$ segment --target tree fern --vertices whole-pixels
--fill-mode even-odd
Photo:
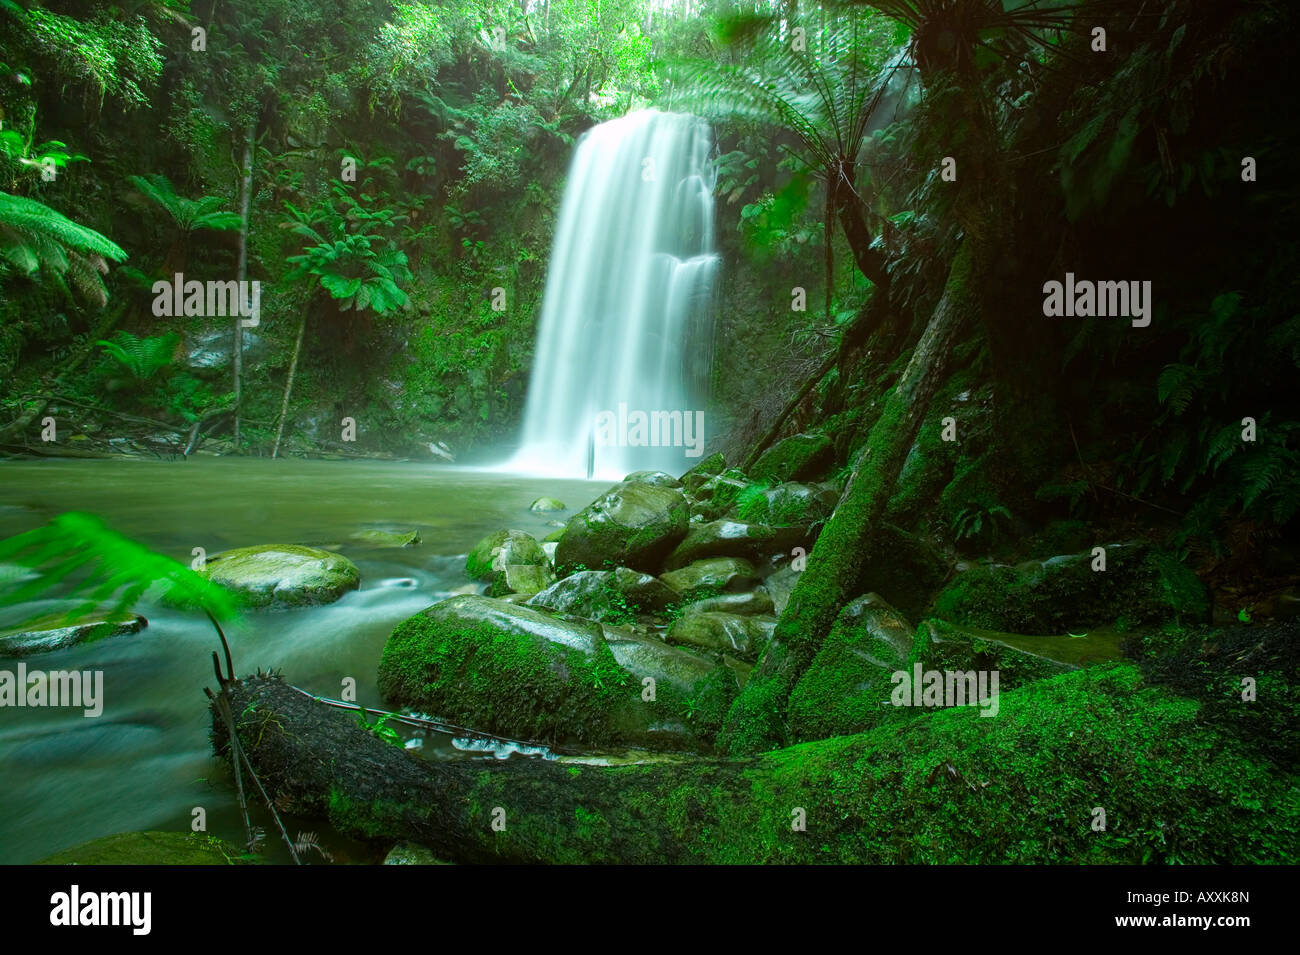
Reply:
[[[73,286],[86,297],[101,305],[108,299],[101,275],[108,270],[106,260],[123,261],[127,256],[125,251],[100,233],[74,222],[48,206],[34,200],[0,192],[0,278],[5,268],[31,278],[39,274],[62,286],[65,274],[70,273]]]
[[[39,571],[40,576],[28,581],[0,581],[0,606],[9,606],[37,599],[69,582],[61,596],[82,601],[63,616],[61,625],[72,625],[101,615],[105,609],[117,614],[131,609],[148,591],[167,604],[180,608],[206,611],[215,619],[231,619],[240,612],[239,598],[176,561],[153,551],[107,527],[94,515],[70,511],[35,529],[0,542],[0,561]]]
[[[175,333],[140,338],[128,332],[119,331],[113,340],[98,340],[97,344],[137,381],[144,382],[153,379],[158,373],[171,364],[180,336]]]
[[[217,196],[204,196],[197,199],[190,199],[178,194],[169,180],[160,173],[146,176],[131,176],[127,178],[140,194],[163,208],[180,231],[185,234],[202,230],[232,231],[241,228],[242,220],[237,213],[220,209],[225,200]]]

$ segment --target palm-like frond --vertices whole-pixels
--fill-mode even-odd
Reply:
[[[30,277],[41,271],[52,281],[66,289],[65,272],[73,287],[85,297],[102,306],[107,300],[107,290],[101,277],[107,270],[106,260],[121,261],[128,257],[125,251],[100,233],[74,222],[52,208],[34,200],[0,192],[0,270],[9,269]]]
[[[63,625],[71,625],[103,613],[106,604],[112,613],[126,612],[153,588],[160,600],[179,608],[204,610],[216,619],[229,619],[239,614],[239,598],[176,561],[106,527],[98,518],[82,512],[68,512],[33,530],[0,542],[0,563],[11,563],[41,572],[35,580],[0,586],[0,605],[12,605],[32,600],[77,577],[66,596],[84,601],[64,615]]]
[[[162,207],[181,231],[187,233],[202,230],[230,231],[240,229],[243,220],[237,213],[220,209],[225,200],[216,196],[205,196],[195,200],[179,195],[167,178],[159,173],[145,176],[132,176],[127,178],[143,196]]]
[[[128,332],[119,331],[113,340],[100,340],[95,343],[100,346],[138,381],[149,381],[172,362],[176,346],[181,338],[176,333],[140,338]]]

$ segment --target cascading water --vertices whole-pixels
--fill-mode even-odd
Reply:
[[[579,141],[566,186],[548,274],[525,415],[522,447],[507,466],[512,470],[542,474],[620,478],[629,471],[655,467],[678,475],[696,462],[708,436],[700,402],[708,375],[713,289],[719,258],[713,253],[712,142],[708,125],[693,116],[640,110],[589,130]]]

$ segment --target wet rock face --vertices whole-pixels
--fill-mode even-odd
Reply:
[[[559,540],[556,553],[557,569],[563,575],[582,569],[599,570],[622,566],[651,573],[658,570],[664,558],[687,533],[689,513],[687,501],[681,491],[674,488],[636,482],[619,484],[608,490],[569,522]]]
[[[625,483],[634,482],[674,488],[682,487],[681,481],[666,472],[649,470],[641,470],[629,474],[623,479]]]
[[[627,568],[618,568],[614,571],[582,571],[554,583],[528,601],[528,605],[584,617],[598,621],[623,619],[639,613],[661,612],[678,600],[677,594],[655,577]]]
[[[330,603],[359,587],[360,575],[355,565],[342,555],[315,548],[296,545],[264,545],[228,551],[209,557],[203,572],[210,580],[242,595],[255,608],[282,608]]]
[[[89,641],[138,633],[147,626],[147,620],[143,616],[127,613],[105,616],[68,626],[39,626],[29,629],[0,633],[0,656],[19,657],[57,650]]]
[[[545,548],[528,534],[515,530],[501,530],[489,535],[478,542],[467,557],[466,572],[471,578],[488,582],[490,595],[497,596],[513,593],[532,595],[546,589],[555,580]]]
[[[675,644],[686,645],[718,653],[727,652],[743,660],[753,661],[775,628],[776,618],[768,616],[748,616],[716,611],[703,611],[684,615],[675,621],[667,634],[667,642]]]
[[[680,569],[664,573],[660,579],[685,600],[695,600],[720,593],[749,590],[758,585],[759,579],[754,565],[747,560],[731,557],[715,557],[696,561]]]

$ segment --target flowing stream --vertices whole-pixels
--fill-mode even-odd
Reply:
[[[338,699],[345,676],[355,678],[359,703],[382,707],[376,688],[377,667],[385,640],[396,624],[467,584],[463,555],[488,532],[512,526],[541,538],[604,488],[584,481],[546,480],[414,464],[245,459],[194,459],[175,463],[142,460],[86,461],[0,461],[0,538],[28,530],[67,510],[95,513],[111,527],[189,565],[195,546],[212,555],[224,549],[270,543],[302,543],[335,548],[359,566],[362,587],[330,605],[287,611],[253,611],[228,630],[237,674],[279,668],[288,682],[317,694]],[[206,809],[208,831],[242,846],[244,836],[232,785],[223,765],[212,756],[204,686],[215,686],[210,655],[220,644],[205,618],[145,603],[136,607],[151,623],[140,633],[23,658],[29,670],[103,670],[104,707],[98,718],[70,709],[0,708],[0,865],[29,863],[92,839],[120,832],[150,829],[189,831],[194,807]],[[319,821],[287,820],[288,831],[315,830],[337,861],[369,860],[365,849],[320,828]],[[412,548],[378,548],[352,537],[367,529],[418,530],[423,542]],[[425,758],[472,758],[435,733],[424,740]],[[266,812],[255,812],[255,823],[266,830],[267,859],[288,860]],[[570,507],[560,514],[532,514],[527,506],[541,495],[556,496]],[[0,668],[16,672],[18,660],[0,657]],[[15,611],[7,611],[0,626],[14,622]]]
[[[712,295],[719,257],[713,252],[712,141],[708,125],[692,116],[646,110],[594,127],[580,139],[568,177],[549,267],[520,449],[507,468],[521,473],[620,478],[634,469],[657,468],[678,474],[691,467],[709,434],[700,402],[710,359]]]

